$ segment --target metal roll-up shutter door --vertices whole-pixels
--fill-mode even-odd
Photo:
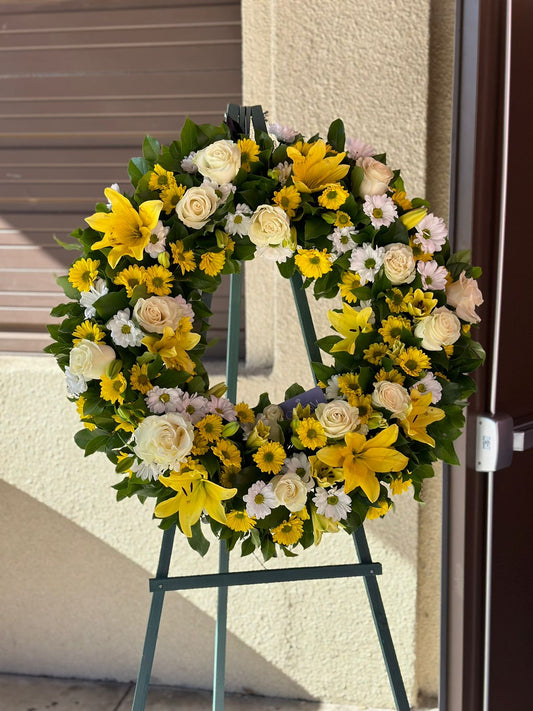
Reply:
[[[73,257],[54,242],[53,235],[63,240],[94,211],[94,203],[103,200],[103,188],[117,182],[125,190],[129,184],[127,166],[129,158],[140,154],[143,137],[149,133],[165,144],[176,138],[187,115],[197,122],[220,123],[228,102],[241,104],[241,35],[240,2],[223,0],[196,1],[161,0],[152,5],[136,0],[89,0],[82,3],[72,1],[8,2],[0,6],[0,352],[38,353],[49,341],[45,325],[51,322],[50,308],[62,299],[54,277],[65,272]],[[212,337],[220,340],[210,351],[210,358],[224,357],[228,287],[225,278],[213,301]]]

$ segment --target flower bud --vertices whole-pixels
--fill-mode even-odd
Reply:
[[[426,207],[419,207],[421,208],[416,208],[409,211],[400,216],[400,220],[407,228],[409,230],[413,228],[427,215],[428,211]]]
[[[112,361],[107,368],[106,374],[111,380],[117,377],[121,371],[122,367],[122,361],[117,359]]]
[[[227,438],[232,436],[238,431],[240,424],[236,421],[232,421],[234,422],[229,422],[223,427],[222,432],[222,436]]]
[[[170,257],[169,253],[165,251],[166,252],[160,252],[157,257],[159,264],[168,269],[170,265]]]
[[[208,396],[221,397],[227,392],[227,387],[225,383],[221,382],[211,387],[205,394]]]

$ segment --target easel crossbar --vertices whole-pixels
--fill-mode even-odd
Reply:
[[[355,577],[368,577],[382,574],[382,565],[374,562],[370,564],[356,564],[304,567],[292,569],[277,569],[246,571],[212,574],[150,579],[150,592],[164,591],[228,587],[271,583]]]

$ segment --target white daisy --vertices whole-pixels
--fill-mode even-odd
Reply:
[[[203,396],[196,394],[183,393],[177,405],[176,412],[185,416],[194,424],[200,421],[208,412],[209,401]]]
[[[327,517],[334,521],[338,521],[345,518],[351,510],[351,499],[345,492],[343,487],[341,488],[334,487],[326,489],[318,487],[313,500],[317,508],[318,513]]]
[[[284,186],[292,173],[292,164],[287,161],[278,163],[272,171],[272,177],[278,178],[277,179],[283,187]]]
[[[343,254],[356,248],[357,244],[353,241],[352,236],[357,233],[354,227],[349,226],[341,228],[337,227],[328,237],[333,244],[333,251],[336,256]]]
[[[446,287],[448,271],[444,266],[439,266],[437,262],[433,260],[425,262],[423,261],[418,261],[417,265],[417,269],[421,276],[424,290],[441,290]]]
[[[221,185],[216,182],[208,178],[204,177],[203,181],[200,187],[203,188],[211,188],[215,193],[217,200],[217,207],[225,203],[230,194],[236,192],[236,186],[231,183],[226,183]]]
[[[68,395],[74,397],[78,398],[81,394],[87,390],[87,383],[85,379],[82,375],[76,375],[71,372],[70,367],[66,366],[65,371],[66,383]]]
[[[80,305],[85,308],[84,314],[86,319],[92,319],[96,314],[96,310],[94,307],[94,303],[102,296],[108,293],[108,288],[104,279],[98,278],[88,291],[81,292]]]
[[[237,235],[244,236],[248,234],[248,232],[252,210],[245,204],[236,204],[235,213],[228,213],[224,228],[226,232],[232,235]]]
[[[156,258],[159,253],[165,251],[166,243],[166,238],[171,227],[165,227],[161,221],[159,220],[152,232],[145,250],[151,257]]]
[[[445,243],[448,232],[443,219],[437,217],[430,213],[420,221],[416,227],[416,235],[413,241],[427,254],[432,254],[437,251],[440,251]]]
[[[393,200],[385,195],[366,195],[363,205],[363,210],[370,219],[372,225],[376,230],[383,226],[389,226],[397,217],[397,209]]]
[[[359,158],[370,157],[376,154],[375,149],[361,140],[351,137],[346,137],[345,148],[347,154],[349,158],[356,160]]]
[[[311,466],[308,457],[303,453],[298,453],[289,458],[286,459],[284,463],[284,473],[294,473],[300,476],[308,491],[314,488],[314,481],[311,474]]]
[[[162,414],[170,412],[177,412],[183,392],[180,388],[162,388],[158,386],[154,386],[145,396],[145,401],[148,408],[153,414]]]
[[[112,339],[116,345],[123,347],[136,347],[140,346],[145,335],[130,318],[130,309],[126,308],[117,312],[113,318],[108,321],[106,327],[110,330]]]
[[[275,261],[279,263],[284,262],[293,255],[294,251],[290,248],[278,245],[276,246],[266,246],[257,248],[255,254],[259,257],[263,257],[271,261]]]
[[[295,139],[299,132],[290,127],[279,124],[280,123],[268,123],[268,133],[274,135],[279,141],[283,141],[285,143],[292,143]]]
[[[368,243],[353,250],[350,262],[350,269],[358,274],[360,278],[360,282],[362,286],[369,282],[373,282],[377,272],[382,266],[385,254],[385,250],[382,246],[375,249]]]
[[[159,476],[163,474],[165,470],[164,467],[154,462],[149,463],[142,461],[141,462],[132,464],[131,471],[138,477],[144,480],[158,480]]]
[[[442,387],[432,372],[428,372],[425,377],[418,381],[411,389],[411,391],[415,389],[424,395],[431,391],[432,394],[432,404],[438,403],[442,396]]]
[[[339,375],[334,375],[327,381],[327,385],[325,390],[325,394],[327,401],[342,398],[339,388],[338,383]]]
[[[273,508],[279,506],[271,484],[263,481],[256,481],[248,490],[247,494],[242,497],[246,504],[246,510],[248,515],[260,519],[264,518],[270,514]]]
[[[193,160],[196,155],[196,151],[193,151],[181,161],[180,167],[184,172],[192,174],[192,173],[196,173],[198,169],[196,165]]]
[[[237,418],[235,408],[229,399],[221,397],[219,398],[211,395],[208,405],[208,412],[212,414],[217,414],[227,421],[235,421]]]

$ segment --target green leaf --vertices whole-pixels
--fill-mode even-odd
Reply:
[[[317,379],[318,380],[325,383],[336,373],[335,367],[325,365],[319,362],[313,362],[312,365],[313,371]]]
[[[306,391],[302,386],[297,383],[294,383],[285,390],[284,400],[288,400]]]
[[[207,552],[210,546],[209,541],[205,537],[202,531],[200,521],[198,521],[191,527],[192,537],[186,538],[191,548],[197,552],[203,557]]]
[[[125,289],[121,289],[118,291],[112,291],[102,296],[94,303],[94,307],[99,316],[106,321],[111,318],[120,310],[127,308],[129,305],[129,301]]]
[[[295,271],[295,261],[293,256],[283,262],[277,263],[278,269],[282,277],[288,279],[292,277]]]
[[[351,192],[358,197],[359,193],[360,186],[364,177],[364,172],[361,167],[356,165],[352,168],[351,177]]]
[[[148,172],[152,170],[152,166],[145,158],[141,157],[136,157],[129,160],[128,171],[132,185],[136,188],[141,178]]]
[[[65,250],[74,251],[82,251],[83,249],[79,242],[73,243],[68,243],[64,242],[53,235],[54,241]]]
[[[265,562],[272,558],[277,556],[276,548],[274,543],[268,536],[261,542],[261,551]]]
[[[438,459],[440,459],[449,464],[454,465],[459,465],[460,462],[455,451],[454,446],[452,441],[448,440],[449,441],[437,442],[435,448],[435,453]]]
[[[408,245],[409,243],[409,235],[406,227],[400,220],[396,220],[385,230],[380,230],[376,239],[377,246],[383,246],[394,243],[402,243]]]
[[[105,433],[105,434],[98,435],[92,438],[86,446],[85,449],[85,456],[88,456],[93,453],[99,450],[104,450],[108,442],[109,438],[109,434]],[[91,434],[98,432],[98,430],[94,430]]]
[[[78,302],[81,296],[79,290],[73,287],[68,280],[68,276],[65,275],[63,276],[56,277],[56,282],[62,289],[67,297]]]
[[[332,122],[329,128],[327,138],[328,142],[333,148],[339,152],[341,152],[344,150],[345,142],[345,130],[343,122],[340,118],[338,118]]]
[[[153,164],[157,162],[159,156],[160,150],[160,145],[158,141],[154,138],[148,135],[144,138],[143,147],[143,155],[145,159]]]
[[[249,555],[255,551],[256,545],[254,541],[251,537],[245,539],[242,543],[241,548],[241,554],[243,557]]]
[[[182,152],[185,156],[189,154],[197,148],[198,140],[198,127],[190,118],[186,118],[180,135]]]
[[[170,369],[164,369],[157,379],[157,384],[159,387],[170,388],[178,387],[187,381],[191,377],[187,372]]]
[[[321,217],[317,216],[308,218],[305,222],[304,231],[305,240],[313,240],[319,237],[328,235],[331,232],[330,227]]]
[[[127,457],[122,460],[117,464],[115,468],[117,473],[123,473],[129,470],[135,461],[135,457]]]
[[[84,450],[92,437],[92,434],[90,430],[85,428],[75,433],[74,440],[78,447]]]

